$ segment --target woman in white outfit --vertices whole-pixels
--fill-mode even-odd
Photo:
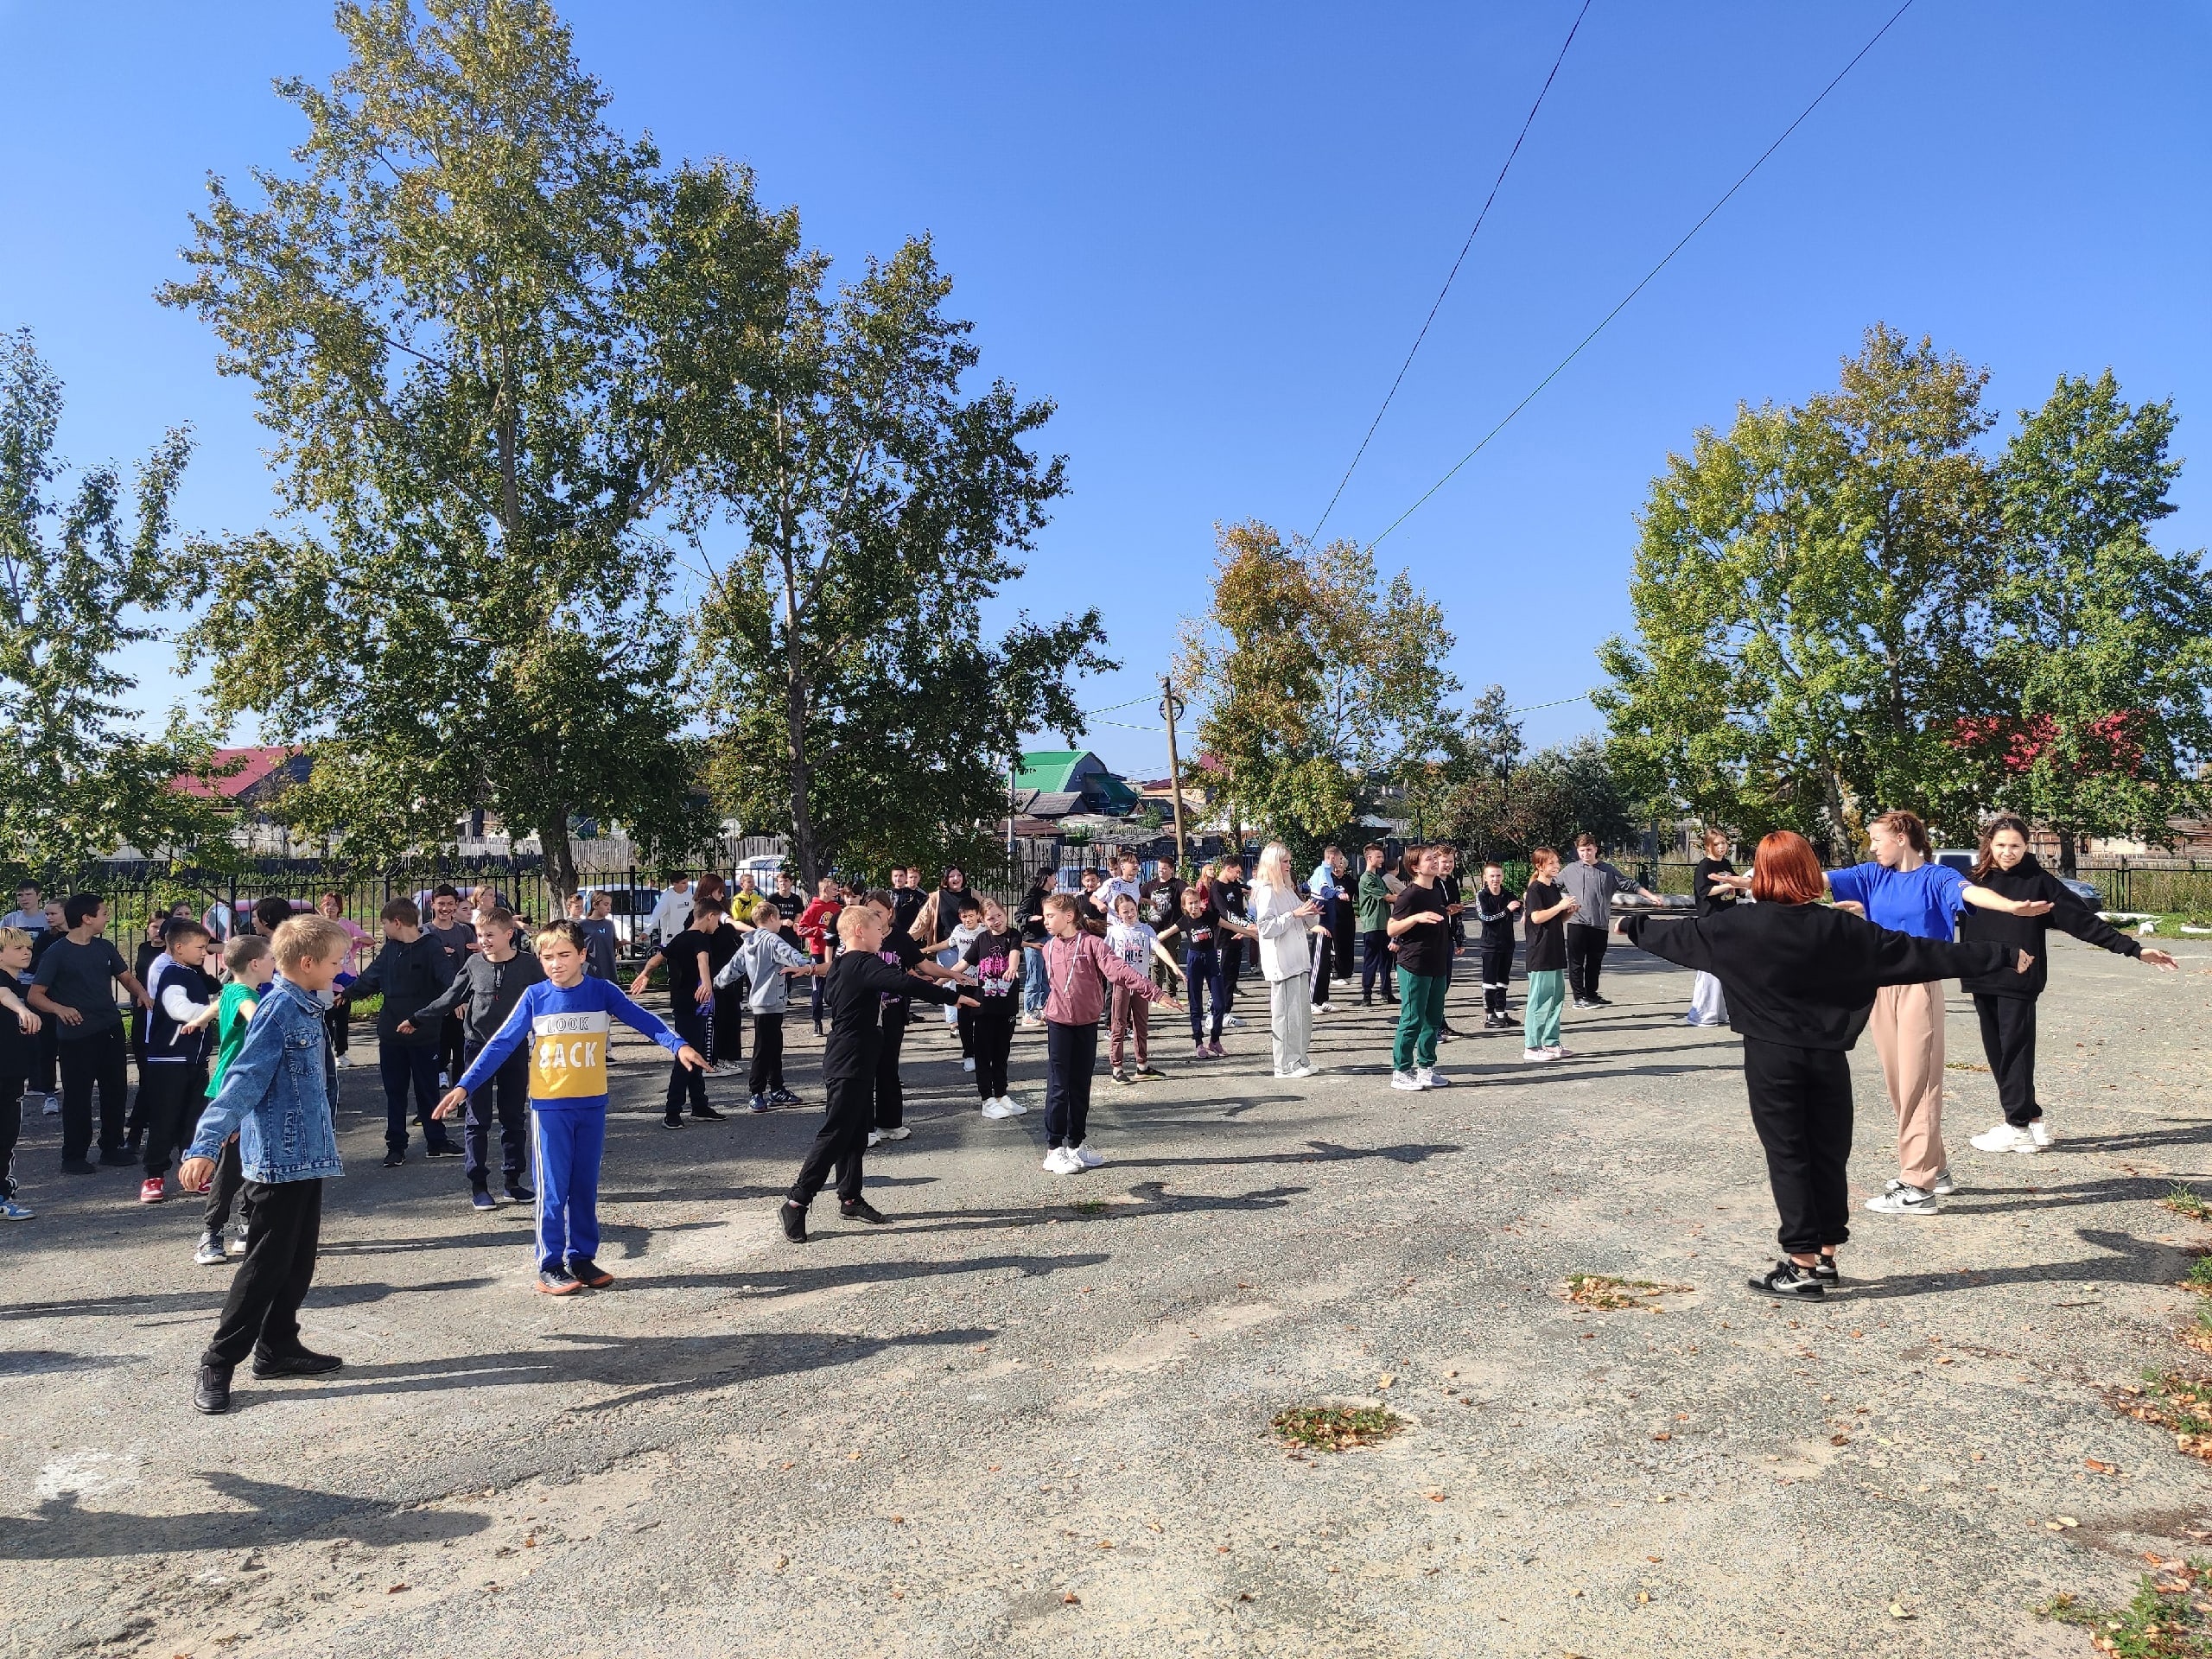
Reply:
[[[1257,938],[1260,967],[1269,988],[1274,1071],[1276,1077],[1302,1077],[1315,1074],[1309,1053],[1313,1023],[1311,936],[1319,906],[1298,895],[1287,847],[1271,842],[1260,855],[1251,893],[1251,918]]]

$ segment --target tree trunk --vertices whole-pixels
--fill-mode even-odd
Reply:
[[[572,842],[569,833],[568,817],[565,810],[554,816],[554,821],[539,826],[538,833],[548,881],[552,890],[556,917],[565,913],[566,901],[578,891],[579,886]]]
[[[2057,833],[2060,849],[2060,872],[2063,876],[2075,877],[2078,873],[2078,850],[2081,839],[2072,828],[2060,828]]]

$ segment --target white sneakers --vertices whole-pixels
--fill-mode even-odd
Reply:
[[[1238,1017],[1230,1014],[1224,1016],[1223,1022],[1224,1028],[1235,1028],[1241,1027],[1244,1022]]]
[[[1524,1047],[1520,1059],[1525,1063],[1550,1063],[1559,1057],[1554,1051],[1548,1047]]]
[[[1304,1063],[1287,1071],[1276,1071],[1272,1075],[1280,1079],[1300,1079],[1318,1075],[1318,1069],[1309,1063]]]
[[[1417,1073],[1397,1071],[1394,1071],[1390,1077],[1390,1088],[1406,1091],[1421,1091],[1424,1086]]]
[[[885,1137],[883,1132],[872,1128],[868,1135],[867,1147],[871,1149],[881,1143]]]
[[[1313,1012],[1317,1014],[1332,1014],[1334,1010],[1332,1004],[1326,1001],[1313,1005]]]
[[[1082,1168],[1090,1169],[1099,1167],[1105,1162],[1103,1157],[1091,1149],[1086,1142],[1073,1149],[1073,1155],[1078,1161]]]
[[[976,1071],[976,1060],[971,1057],[965,1057],[962,1063],[963,1071],[972,1073]]]
[[[1023,1115],[1027,1109],[1003,1096],[982,1103],[980,1114],[986,1118],[1001,1119]]]
[[[1101,1166],[1105,1160],[1101,1155],[1091,1150],[1087,1142],[1080,1147],[1056,1147],[1048,1152],[1040,1166],[1046,1173],[1055,1174],[1076,1174]]]
[[[911,1128],[902,1125],[875,1132],[877,1138],[885,1141],[902,1141],[911,1136]]]
[[[1433,1065],[1412,1071],[1393,1071],[1389,1084],[1393,1089],[1409,1091],[1417,1091],[1450,1086],[1452,1080],[1443,1075]]]
[[[1934,1193],[1910,1185],[1899,1179],[1892,1179],[1885,1192],[1869,1200],[1866,1207],[1871,1212],[1892,1215],[1929,1215],[1939,1213]]]
[[[1978,1150],[1991,1153],[2013,1153],[2033,1154],[2041,1150],[2044,1142],[2039,1142],[2031,1128],[2018,1128],[2003,1122],[1984,1134],[1972,1137],[1970,1144]]]
[[[57,1095],[50,1093],[45,1096],[41,1116],[58,1116],[60,1111],[60,1101]]]

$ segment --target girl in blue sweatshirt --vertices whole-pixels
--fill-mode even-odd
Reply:
[[[513,1011],[435,1108],[438,1119],[449,1117],[527,1040],[529,1049],[530,1096],[536,1142],[537,1229],[540,1291],[557,1295],[614,1282],[597,1264],[596,1194],[608,1109],[607,1051],[614,1017],[672,1052],[682,1066],[705,1070],[705,1059],[659,1019],[641,1007],[608,981],[587,976],[588,938],[581,924],[563,918],[537,930],[533,946],[547,978],[526,989]]]

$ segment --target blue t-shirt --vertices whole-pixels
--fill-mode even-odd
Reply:
[[[1922,938],[1951,940],[1955,931],[1955,918],[1965,906],[1964,892],[1969,882],[1955,868],[1931,861],[1909,872],[1892,869],[1871,861],[1848,868],[1826,872],[1832,894],[1837,900],[1855,900],[1864,906],[1867,919],[1881,926]]]
[[[544,979],[528,986],[508,1018],[454,1085],[473,1093],[486,1083],[512,1053],[527,1043],[530,1054],[530,1103],[536,1110],[607,1111],[608,1102],[607,1048],[616,1018],[675,1053],[683,1046],[683,1039],[655,1015],[641,1007],[608,981],[586,976],[576,986],[563,988]]]

